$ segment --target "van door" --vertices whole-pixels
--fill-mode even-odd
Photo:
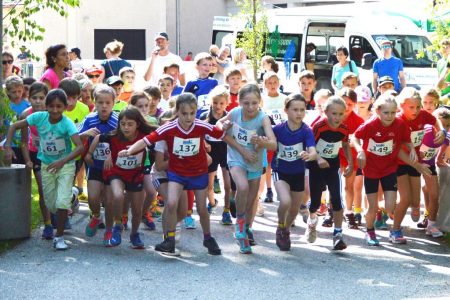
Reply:
[[[373,70],[373,62],[377,59],[377,55],[375,51],[370,43],[364,36],[356,35],[349,35],[349,53],[350,59],[354,61],[358,68],[359,79],[362,85],[372,88]]]

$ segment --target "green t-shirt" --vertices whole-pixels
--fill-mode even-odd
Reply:
[[[68,118],[75,124],[75,125],[77,129],[80,124],[82,124],[85,119],[90,112],[88,106],[83,103],[79,101],[77,101],[76,105],[72,111],[67,111],[66,109],[63,114]],[[76,160],[80,160],[81,156],[77,156]],[[72,142],[72,149],[76,147],[75,146]]]
[[[114,111],[118,113],[119,113],[124,109],[127,107],[128,103],[124,101],[120,100],[117,100],[114,105],[113,110]]]

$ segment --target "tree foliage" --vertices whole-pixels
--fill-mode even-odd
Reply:
[[[240,9],[240,12],[235,16],[241,20],[245,20],[245,27],[241,35],[236,42],[236,47],[243,48],[251,61],[254,77],[256,80],[260,62],[265,50],[265,39],[268,34],[267,17],[264,8],[259,0],[234,0]]]

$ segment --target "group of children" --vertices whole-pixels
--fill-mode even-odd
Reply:
[[[93,110],[89,113],[78,99],[81,92],[79,81],[71,78],[62,79],[58,88],[50,91],[40,82],[33,83],[29,89],[29,107],[17,113],[21,119],[11,125],[4,145],[8,157],[22,157],[24,163],[33,169],[39,189],[40,204],[45,226],[42,238],[53,239],[56,250],[68,249],[63,237],[73,200],[72,191],[75,176],[84,164],[87,170],[88,203],[92,214],[84,232],[89,237],[95,236],[99,227],[105,226],[103,246],[112,247],[121,245],[123,229],[127,229],[129,206],[132,214],[130,240],[133,249],[143,249],[144,244],[139,233],[140,222],[144,222],[149,229],[156,229],[151,215],[157,215],[156,198],[161,197],[164,203],[162,215],[163,241],[155,246],[155,250],[168,255],[178,255],[176,244],[181,222],[188,228],[196,228],[192,213],[195,201],[204,237],[203,244],[211,255],[221,255],[221,250],[210,230],[210,212],[218,205],[213,193],[216,173],[221,166],[224,194],[223,225],[232,225],[235,216],[235,236],[241,253],[249,254],[256,243],[252,227],[265,183],[268,187],[265,202],[273,202],[272,182],[279,200],[276,244],[282,252],[291,249],[290,231],[299,212],[307,224],[305,236],[309,244],[316,241],[318,216],[329,210],[323,226],[334,226],[332,248],[340,251],[347,247],[342,232],[344,218],[350,228],[358,228],[362,221],[363,185],[367,196],[366,237],[368,245],[379,245],[374,228],[386,228],[386,218],[394,218],[389,240],[394,243],[406,243],[400,226],[409,206],[413,220],[418,221],[420,214],[420,177],[424,173],[424,189],[427,224],[426,233],[436,237],[443,236],[435,222],[439,204],[436,165],[445,165],[444,156],[448,141],[447,134],[450,124],[450,110],[437,107],[439,98],[432,89],[421,95],[413,88],[406,88],[397,96],[392,91],[392,79],[380,78],[378,99],[373,102],[369,90],[357,86],[357,77],[347,74],[342,77],[343,88],[333,96],[328,90],[315,91],[315,75],[310,71],[303,71],[299,78],[299,93],[287,96],[280,93],[280,80],[275,70],[268,69],[263,76],[262,88],[256,83],[242,84],[242,75],[238,69],[225,70],[225,87],[209,76],[213,59],[208,53],[200,53],[194,58],[199,77],[188,82],[184,88],[176,85],[179,66],[173,64],[165,67],[158,86],[130,92],[131,68],[121,71],[121,77],[109,77],[106,84],[97,84],[93,91]],[[19,107],[21,98],[16,100],[7,79],[6,85],[12,104]],[[345,178],[345,206],[341,194],[341,175]],[[51,224],[51,213],[56,217],[56,235]],[[125,94],[117,95],[126,81],[128,86]],[[105,209],[105,223],[101,215],[102,205]],[[13,135],[19,129],[23,129],[17,139]],[[397,188],[401,200],[396,204]],[[386,206],[380,208],[382,198]]]

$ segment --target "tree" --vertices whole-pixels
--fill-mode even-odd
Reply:
[[[265,41],[268,34],[267,17],[264,8],[259,0],[234,0],[240,9],[240,11],[236,17],[242,20],[245,20],[246,24],[241,37],[240,35],[236,43],[236,47],[243,48],[246,53],[250,58],[253,69],[254,78],[256,79],[261,59],[265,51]]]

